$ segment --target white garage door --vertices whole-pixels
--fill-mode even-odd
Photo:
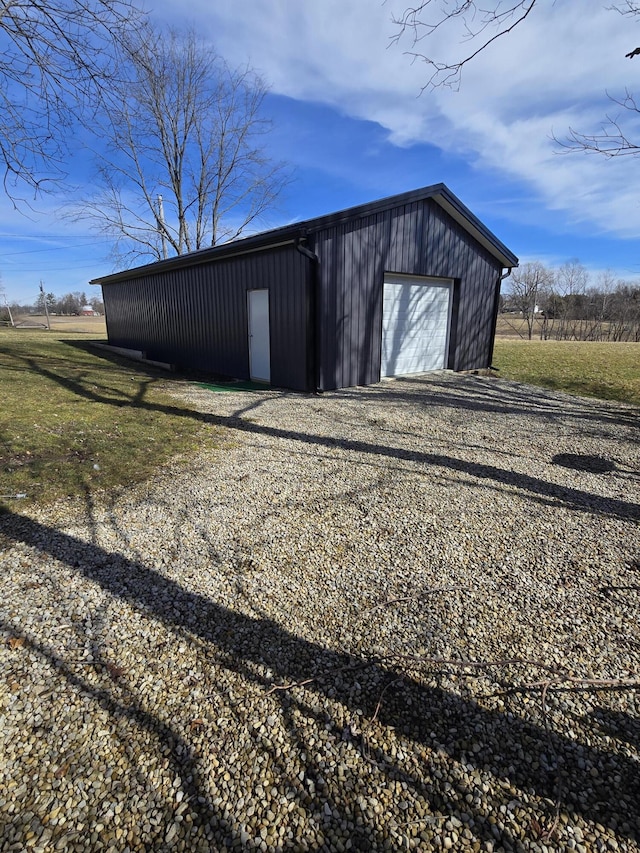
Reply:
[[[381,377],[403,375],[446,368],[451,304],[451,282],[447,280],[437,280],[386,274],[384,279],[382,341]]]

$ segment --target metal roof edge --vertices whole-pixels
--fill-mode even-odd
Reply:
[[[215,246],[92,279],[89,284],[106,284],[119,282],[143,276],[219,260],[252,252],[276,248],[294,243],[296,238],[388,209],[396,206],[432,199],[506,267],[518,266],[518,259],[448,188],[443,182],[348,208],[341,211],[301,221]]]
[[[88,284],[108,284],[141,277],[148,274],[155,274],[167,271],[201,264],[222,259],[293,244],[299,231],[291,226],[287,226],[291,231],[291,237],[287,240],[284,233],[278,235],[281,239],[277,240],[275,232],[262,232],[256,235],[216,246],[176,256],[92,279]]]
[[[503,267],[513,268],[518,266],[519,260],[457,197],[442,183],[442,191],[433,197],[447,213],[493,255],[502,261]]]

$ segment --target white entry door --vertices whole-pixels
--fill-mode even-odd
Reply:
[[[385,274],[384,280],[381,365],[381,377],[398,376],[446,368],[448,347],[451,305],[451,281]]]
[[[265,289],[248,291],[248,326],[249,348],[250,378],[257,381],[270,382],[270,345],[269,322],[269,291]]]

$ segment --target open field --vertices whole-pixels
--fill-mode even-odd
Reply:
[[[173,456],[193,449],[203,440],[211,440],[214,430],[189,417],[162,391],[168,376],[143,366],[107,357],[87,346],[96,334],[17,329],[0,329],[0,370],[2,374],[0,418],[0,507],[8,495],[28,494],[27,500],[41,503],[60,496],[87,494],[98,488],[121,488],[146,478],[153,470]],[[104,324],[103,318],[63,318],[69,321],[99,321]]]
[[[542,314],[538,314],[533,320],[531,337],[535,340],[547,339],[554,340],[574,340],[638,342],[637,337],[638,328],[636,322],[630,320],[622,329],[620,323],[582,319],[571,320],[549,319],[546,323]],[[496,338],[519,339],[529,339],[527,322],[524,317],[516,313],[504,313],[498,315],[496,330]]]
[[[528,329],[526,321],[522,316],[514,313],[498,314],[496,329],[496,338],[500,339],[504,338],[521,340],[522,339],[528,339]],[[542,317],[537,317],[533,319],[532,339],[539,339],[541,334],[542,326]]]
[[[500,377],[560,391],[608,400],[613,400],[640,406],[640,343],[601,343],[597,342],[505,340],[498,338],[495,344],[493,363],[498,370]]]
[[[96,338],[106,337],[106,322],[104,316],[92,317],[54,315],[50,317],[51,332],[62,331],[69,332],[90,333]],[[46,315],[15,315],[14,320],[18,331],[37,329],[46,330]]]

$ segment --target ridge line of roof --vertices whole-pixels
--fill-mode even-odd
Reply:
[[[456,221],[464,227],[460,219],[465,221],[472,227],[465,230],[478,232],[482,242],[490,252],[492,245],[495,257],[504,262],[504,266],[517,266],[518,259],[449,189],[443,182],[429,186],[346,208],[342,210],[299,221],[214,246],[99,277],[90,280],[89,284],[102,284],[140,277],[151,272],[158,272],[207,262],[248,252],[291,243],[295,238],[374,213],[397,205],[433,199],[439,204],[440,198],[444,203],[439,205],[451,215],[454,211]]]

